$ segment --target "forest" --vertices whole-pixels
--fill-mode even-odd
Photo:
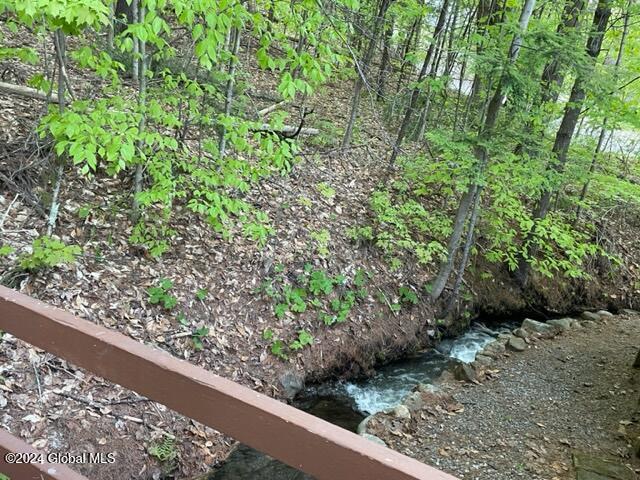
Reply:
[[[305,385],[372,376],[377,367],[461,334],[481,320],[492,328],[510,318],[556,319],[596,309],[634,316],[640,302],[640,4],[634,0],[143,0],[0,0],[0,283],[278,399],[292,401]],[[234,444],[229,438],[105,382],[6,335],[0,353],[0,425],[43,447],[59,448],[45,430],[73,443],[95,441],[128,453],[100,477],[92,464],[83,472],[93,478],[193,478],[226,457]],[[635,323],[624,319],[624,341],[637,350]],[[591,334],[607,335],[610,328],[599,324]],[[47,407],[61,411],[57,419],[46,416]],[[79,426],[59,426],[71,417]]]

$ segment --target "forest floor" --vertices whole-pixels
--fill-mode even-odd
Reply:
[[[446,389],[462,407],[454,412],[418,415],[393,429],[374,430],[390,447],[463,479],[484,480],[510,480],[520,478],[534,480],[561,480],[575,478],[572,463],[572,452],[582,452],[594,457],[616,460],[637,469],[640,465],[629,442],[638,435],[638,393],[640,389],[640,371],[632,368],[640,336],[640,315],[619,315],[579,329],[572,329],[554,338],[533,342],[524,352],[511,352],[494,366],[488,379],[479,384],[446,382]]]

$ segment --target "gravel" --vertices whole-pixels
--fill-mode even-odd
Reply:
[[[638,423],[634,415],[638,405],[638,372],[631,367],[639,346],[640,316],[615,316],[583,329],[573,329],[552,339],[536,341],[525,352],[508,352],[490,368],[494,369],[482,384],[454,383],[450,387],[456,400],[465,407],[460,413],[419,414],[405,424],[401,435],[396,431],[379,435],[392,448],[464,479],[491,480],[529,479],[550,480],[575,478],[570,456],[573,451],[582,451],[628,464],[636,469],[640,464],[633,457],[629,437],[637,435]]]

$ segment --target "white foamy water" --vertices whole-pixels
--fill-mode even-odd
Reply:
[[[373,377],[363,382],[339,384],[338,389],[353,400],[358,410],[368,414],[373,414],[394,406],[400,403],[416,384],[432,382],[455,360],[469,363],[474,361],[476,354],[495,338],[480,327],[474,327],[466,333],[452,340],[445,340],[438,346],[438,350],[433,350],[412,358],[380,368]]]

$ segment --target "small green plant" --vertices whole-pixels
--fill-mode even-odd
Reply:
[[[208,294],[208,290],[206,289],[201,288],[197,290],[196,294],[195,294],[197,299],[201,301],[204,301]]]
[[[313,204],[311,200],[307,197],[302,195],[298,197],[298,203],[304,207],[308,208],[312,208]]]
[[[86,205],[81,207],[77,209],[77,214],[80,219],[85,220],[90,215],[91,211],[91,206]]]
[[[308,331],[303,329],[298,331],[298,338],[289,344],[289,349],[296,351],[304,348],[305,346],[313,344],[313,337]]]
[[[346,320],[356,300],[356,294],[352,291],[346,291],[344,294],[337,298],[332,299],[330,303],[331,308],[335,314],[328,323],[326,318],[323,319],[325,324],[342,323]]]
[[[179,312],[176,317],[176,319],[180,324],[185,326],[189,325],[189,322],[184,312]]]
[[[130,243],[138,245],[148,250],[149,254],[154,258],[159,257],[165,253],[170,247],[170,239],[177,233],[172,229],[165,225],[159,224],[147,223],[140,221],[135,225],[129,238]]]
[[[335,189],[334,189],[326,183],[324,182],[319,182],[316,187],[319,193],[324,197],[328,199],[330,199],[334,198],[336,193]]]
[[[7,256],[14,252],[15,250],[14,248],[8,245],[4,245],[0,246],[0,257]]]
[[[372,226],[357,226],[355,227],[351,227],[346,230],[346,234],[348,238],[355,242],[371,242],[374,238],[374,234]]]
[[[320,270],[314,270],[310,276],[308,288],[313,295],[318,296],[322,294],[326,295],[330,294],[333,290],[333,281],[324,271]]]
[[[326,325],[332,325],[346,321],[357,300],[366,298],[368,293],[364,287],[370,274],[361,269],[356,270],[352,281],[342,274],[334,276],[329,275],[325,270],[314,268],[310,262],[304,265],[302,273],[297,276],[295,282],[289,284],[284,276],[278,276],[274,279],[267,279],[258,290],[263,292],[274,301],[273,309],[276,317],[281,320],[288,312],[295,313],[301,313],[311,309],[318,309],[318,319]],[[303,340],[306,336],[288,345],[294,350],[306,344]],[[278,353],[287,353],[277,344],[271,344]],[[263,332],[263,338],[267,340],[275,340],[271,331],[269,338],[264,336],[267,332]]]
[[[331,239],[330,233],[327,229],[323,229],[319,231],[314,231],[310,232],[310,237],[314,240],[315,244],[315,248],[317,253],[321,258],[325,258],[329,255],[329,251],[328,247]]]
[[[149,303],[153,304],[157,304],[161,303],[165,309],[169,310],[177,305],[177,300],[174,296],[168,293],[173,286],[173,282],[168,279],[161,279],[157,287],[152,287],[147,290],[149,297]]]
[[[286,303],[288,307],[292,312],[301,313],[305,311],[307,306],[305,300],[307,293],[305,289],[301,288],[293,288],[289,285],[285,285],[283,289],[284,298]]]
[[[19,266],[25,270],[33,272],[45,268],[53,267],[64,264],[73,263],[83,250],[78,246],[67,246],[62,242],[47,236],[43,236],[35,239],[32,244],[32,253],[21,255],[19,259]]]
[[[400,301],[407,304],[416,305],[418,302],[418,298],[415,292],[409,287],[403,286],[399,288]]]
[[[203,340],[209,333],[209,328],[205,327],[201,327],[196,329],[192,332],[192,339],[193,345],[195,350],[199,351],[204,348],[203,344]]]
[[[281,359],[284,360],[288,359],[288,356],[286,352],[286,345],[281,339],[277,339],[273,341],[270,349],[272,354]]]
[[[157,442],[150,445],[148,449],[148,453],[162,462],[172,462],[177,458],[178,454],[175,443],[175,439],[174,439],[166,435],[161,440]]]
[[[262,334],[262,338],[265,340],[272,340],[274,337],[274,333],[272,329],[267,328],[267,329],[264,330]]]

